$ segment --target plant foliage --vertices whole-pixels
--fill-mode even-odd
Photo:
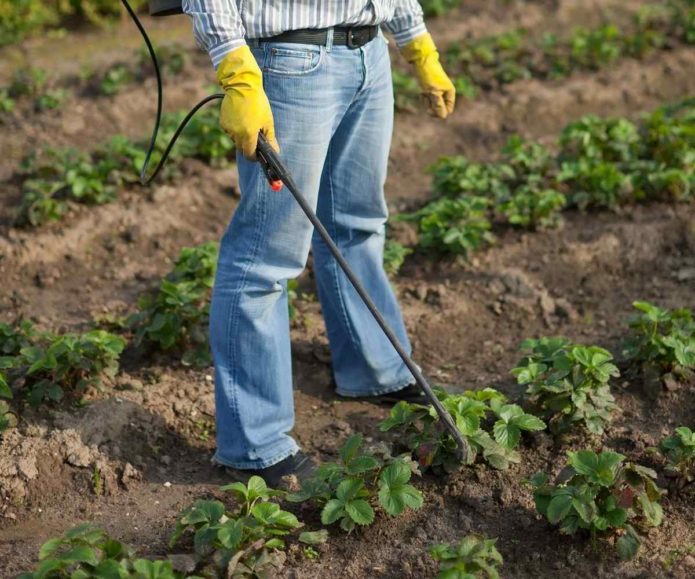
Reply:
[[[495,546],[497,539],[488,539],[475,535],[468,535],[455,544],[441,544],[431,547],[429,551],[433,559],[440,562],[440,569],[437,579],[472,579],[485,577],[489,579],[499,579],[499,573],[497,569],[503,562],[503,558]]]
[[[612,414],[617,407],[610,391],[609,381],[620,374],[613,361],[613,356],[606,350],[596,346],[575,345],[562,338],[541,338],[522,341],[521,348],[529,352],[512,371],[519,384],[527,385],[526,394],[532,404],[549,423],[550,430],[554,433],[565,432],[579,423],[592,433],[601,434],[605,426],[612,418]]]
[[[17,579],[79,579],[98,578],[121,579],[183,579],[183,575],[175,571],[171,562],[162,560],[153,561],[136,557],[134,552],[131,548],[108,536],[105,532],[86,523],[67,531],[63,536],[51,539],[43,544],[39,552],[39,563],[34,571],[22,574]],[[188,579],[195,579],[192,575],[187,575]]]
[[[410,460],[402,457],[395,458],[386,453],[382,459],[372,452],[366,452],[362,450],[363,439],[361,435],[352,435],[340,450],[338,462],[322,464],[311,479],[307,480],[299,491],[288,495],[287,499],[292,502],[301,502],[310,501],[321,508],[321,520],[324,525],[330,525],[338,522],[343,530],[350,532],[357,526],[371,525],[375,519],[375,508],[379,508],[391,516],[398,516],[408,509],[419,509],[423,503],[422,494],[409,483],[413,472],[420,474]]]
[[[124,338],[99,330],[94,330],[81,334],[55,334],[35,331],[31,324],[24,322],[13,327],[6,324],[0,324],[0,371],[5,373],[0,382],[0,397],[12,398],[21,393],[32,406],[37,406],[44,402],[56,402],[62,400],[66,394],[79,395],[89,387],[98,386],[103,376],[113,377],[117,373],[119,357],[125,346]]]
[[[688,427],[682,426],[675,429],[674,434],[663,439],[659,445],[659,450],[666,460],[666,471],[667,475],[675,479],[677,488],[681,489],[687,485],[692,484],[695,480],[695,433]]]
[[[162,281],[156,294],[143,296],[138,303],[139,311],[128,317],[124,324],[135,334],[135,346],[146,345],[163,351],[174,350],[181,352],[183,363],[202,366],[210,364],[210,357],[208,341],[209,299],[216,269],[218,246],[215,242],[208,242],[199,246],[183,249],[173,269]]]
[[[622,354],[632,366],[633,371],[640,374],[648,393],[654,396],[661,390],[662,380],[668,375],[681,375],[695,368],[695,324],[691,310],[683,308],[672,310],[663,309],[647,302],[636,301],[633,306],[639,313],[629,319],[630,334],[623,346]]]
[[[479,455],[494,468],[505,469],[512,463],[519,462],[520,457],[516,449],[520,442],[522,432],[543,430],[546,424],[535,416],[526,413],[517,405],[507,403],[505,396],[490,387],[481,391],[452,395],[438,388],[435,393],[444,407],[451,415],[468,446],[467,464],[472,464]],[[456,442],[441,423],[433,406],[416,404],[401,401],[394,406],[388,418],[380,424],[380,431],[397,430],[401,435],[400,441],[411,451],[423,469],[430,468],[436,471],[452,472],[460,467]]]
[[[663,514],[659,501],[663,493],[655,484],[656,474],[653,470],[636,464],[624,462],[625,457],[615,452],[605,451],[598,453],[584,450],[576,452],[568,452],[568,465],[556,485],[549,484],[546,473],[538,473],[531,480],[537,510],[553,525],[558,525],[562,534],[573,534],[580,530],[588,531],[594,543],[598,534],[620,533],[616,546],[621,559],[630,559],[637,553],[641,540],[636,528],[661,525]]]
[[[278,504],[271,502],[271,498],[283,496],[284,492],[269,489],[261,477],[252,476],[246,485],[238,483],[221,487],[237,499],[238,507],[230,512],[221,501],[213,500],[198,500],[190,507],[181,513],[170,541],[170,547],[176,545],[184,534],[191,533],[200,571],[223,573],[228,577],[248,577],[265,576],[282,565],[276,553],[285,547],[283,538],[303,526],[293,513],[282,510]],[[326,536],[311,536],[303,538],[321,542]]]

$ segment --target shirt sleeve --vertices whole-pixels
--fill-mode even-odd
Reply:
[[[194,36],[199,46],[208,52],[216,68],[227,54],[235,49],[245,45],[245,30],[235,0],[182,0],[182,10],[192,18]]]
[[[393,34],[396,43],[399,48],[403,46],[419,36],[427,32],[424,19],[422,8],[417,0],[396,0],[394,15],[392,19],[383,25],[385,29]]]

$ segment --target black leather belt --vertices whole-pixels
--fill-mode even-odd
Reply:
[[[362,26],[346,27],[342,26],[333,28],[333,45],[344,45],[353,49],[360,48],[375,38],[379,32],[379,26]],[[267,42],[282,42],[304,44],[326,45],[328,40],[328,33],[330,29],[303,29],[299,30],[288,31],[276,36],[263,38],[259,38],[258,42],[262,43]]]

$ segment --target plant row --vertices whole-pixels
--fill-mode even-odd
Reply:
[[[0,113],[11,113],[19,103],[30,102],[32,109],[36,112],[61,109],[67,102],[72,91],[79,91],[82,95],[107,96],[114,96],[127,87],[140,83],[146,78],[154,73],[149,53],[145,50],[139,50],[128,63],[118,62],[101,71],[82,70],[78,76],[56,80],[49,79],[47,70],[36,67],[22,68],[16,70],[9,85],[0,89]],[[158,59],[164,76],[177,75],[184,71],[189,59],[188,55],[184,48],[177,44],[169,44],[157,48]]]
[[[561,132],[555,153],[538,143],[526,142],[515,136],[503,148],[501,161],[478,164],[460,156],[442,158],[433,168],[433,188],[436,198],[414,213],[399,215],[394,219],[415,223],[419,232],[419,247],[442,253],[465,255],[495,241],[491,229],[494,222],[533,230],[558,225],[564,209],[617,209],[627,204],[649,201],[691,201],[695,193],[695,103],[691,99],[673,107],[659,109],[636,124],[624,118],[602,118],[590,115],[568,125]]]
[[[338,525],[346,533],[373,524],[377,516],[395,517],[423,506],[424,496],[411,483],[412,476],[421,472],[408,454],[394,457],[385,445],[364,449],[361,435],[352,435],[340,450],[338,462],[322,464],[314,476],[292,493],[270,489],[260,477],[252,476],[246,485],[238,482],[220,488],[235,500],[232,509],[220,500],[197,500],[180,514],[169,544],[172,548],[185,538],[195,551],[195,569],[185,574],[176,571],[167,559],[153,561],[137,557],[133,550],[89,525],[83,525],[45,543],[39,553],[39,563],[35,571],[19,576],[23,579],[82,577],[112,577],[136,579],[177,579],[185,577],[270,577],[282,568],[287,539],[303,546],[303,556],[312,561],[320,555],[313,547],[328,540],[327,529],[301,531],[305,526],[294,513],[283,509],[277,501],[305,504],[320,511],[321,525],[328,526]],[[553,485],[545,473],[537,473],[527,483],[532,487],[537,511],[564,534],[587,533],[595,546],[599,536],[617,535],[616,547],[620,558],[629,559],[636,555],[642,541],[642,531],[662,524],[663,512],[660,501],[664,493],[655,483],[657,473],[651,469],[625,460],[624,456],[614,452],[568,451],[568,464],[560,479]],[[458,577],[499,577],[498,567],[504,562],[493,541],[471,534],[455,544],[433,545],[428,552],[440,565],[439,579]],[[695,433],[682,426],[660,444],[660,450],[669,461],[667,468],[693,478],[695,465]],[[465,393],[464,400],[476,400],[474,393]],[[383,426],[387,429],[393,425],[387,421]]]
[[[580,27],[573,29],[569,35],[561,37],[551,33],[544,34],[539,41],[522,29],[507,32],[468,42],[454,42],[443,50],[443,60],[460,96],[471,99],[481,90],[489,90],[526,78],[559,79],[578,71],[595,71],[628,57],[641,58],[653,50],[670,48],[676,43],[695,44],[695,6],[691,0],[671,0],[667,2],[644,5],[633,17],[633,23],[629,30],[624,30],[612,23],[606,23],[591,29]],[[397,70],[393,77],[397,97],[397,108],[410,111],[419,92],[415,79]]]
[[[322,464],[311,478],[290,494],[268,489],[262,479],[254,476],[247,485],[237,483],[221,488],[236,500],[233,510],[218,500],[198,500],[180,515],[171,542],[172,547],[185,537],[191,537],[196,559],[195,574],[188,577],[254,577],[281,567],[286,536],[303,544],[306,558],[319,556],[312,546],[327,539],[326,530],[300,531],[303,525],[293,513],[283,510],[276,500],[308,505],[300,510],[317,510],[322,526],[337,526],[348,533],[372,524],[381,516],[394,517],[421,507],[425,498],[410,480],[422,471],[451,472],[461,467],[454,442],[431,406],[399,402],[379,428],[398,433],[399,455],[382,443],[366,448],[360,435],[350,437],[340,451],[337,462]],[[440,389],[436,393],[468,444],[467,465],[479,460],[498,470],[518,461],[523,433],[548,429],[556,436],[580,429],[600,436],[617,409],[609,382],[621,374],[610,353],[600,347],[575,344],[559,337],[523,341],[524,356],[512,373],[526,389],[524,407],[510,403],[503,394],[491,388],[452,395]],[[660,501],[665,492],[656,485],[657,472],[614,452],[569,451],[567,467],[554,483],[546,473],[538,473],[529,480],[538,512],[565,534],[585,534],[595,543],[603,536],[613,537],[619,556],[627,560],[636,554],[648,528],[660,525],[664,516]],[[26,322],[16,327],[0,326],[3,374],[0,383],[0,396],[9,398],[24,392],[30,403],[59,400],[67,390],[71,395],[97,384],[101,373],[114,374],[124,340],[99,331],[79,336],[56,336],[39,332]],[[137,557],[130,549],[91,527],[80,527],[43,545],[37,570],[24,577],[102,577],[181,577],[166,560],[150,561]],[[620,351],[633,373],[685,378],[695,370],[695,323],[689,309],[668,311],[640,302],[634,304],[639,313],[629,320],[630,334]],[[429,550],[441,566],[440,578],[452,577],[453,571],[494,574],[502,559],[493,541],[470,535],[454,545],[436,545]],[[660,442],[658,449],[673,493],[695,482],[695,433],[684,425]],[[213,249],[209,247],[205,259],[188,251],[177,264],[179,279],[197,270],[209,286]]]
[[[46,149],[37,154],[30,155],[22,162],[22,201],[15,219],[16,226],[37,226],[51,220],[59,220],[70,209],[71,203],[90,205],[99,205],[115,201],[118,187],[139,183],[138,175],[145,159],[146,142],[134,142],[123,136],[113,138],[93,152],[87,153],[71,149]],[[169,158],[175,163],[185,158],[196,158],[218,165],[225,164],[233,154],[234,148],[233,143],[220,128],[215,110],[208,108],[197,114],[182,133]],[[165,147],[183,118],[185,113],[164,115],[160,128],[159,141],[152,159],[153,166],[159,161]],[[176,173],[175,164],[170,163],[165,166],[163,177],[171,179]]]
[[[0,0],[0,46],[6,45],[18,42],[27,36],[32,35],[44,30],[59,27],[68,20],[94,24],[101,26],[116,22],[123,12],[123,7],[120,0],[62,0],[54,2],[47,2],[43,0]],[[147,4],[146,0],[130,0],[131,6],[135,9],[141,8]]]

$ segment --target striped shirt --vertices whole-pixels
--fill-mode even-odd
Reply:
[[[393,35],[398,46],[402,46],[426,31],[422,9],[416,0],[182,0],[183,11],[192,17],[194,34],[199,45],[209,53],[216,67],[227,53],[245,44],[245,38],[260,38],[274,36],[286,31],[311,28],[324,28],[349,25],[380,25]]]

